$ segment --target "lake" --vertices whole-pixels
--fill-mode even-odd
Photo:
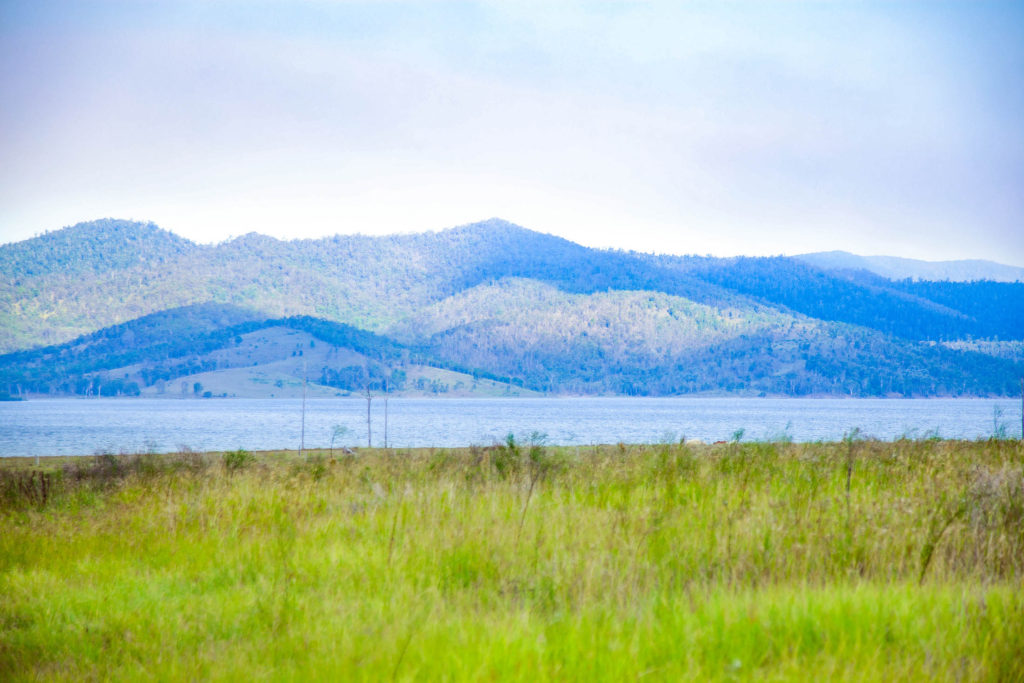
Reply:
[[[1020,402],[1013,399],[816,399],[740,398],[627,398],[431,399],[391,398],[388,403],[388,446],[396,447],[490,445],[511,432],[523,441],[537,431],[551,444],[638,443],[695,438],[707,441],[729,440],[742,428],[744,440],[790,438],[796,441],[836,440],[857,427],[867,436],[889,440],[901,437],[985,438],[997,434],[1020,437]],[[189,400],[105,399],[49,399],[0,403],[0,456],[79,455],[100,452],[171,452],[186,447],[196,450],[299,448],[302,431],[302,404],[300,399],[227,399]],[[366,446],[366,400],[353,398],[307,400],[306,404],[305,447],[329,447],[336,424],[348,429],[334,445]],[[384,445],[384,400],[374,399],[371,409],[374,446]]]

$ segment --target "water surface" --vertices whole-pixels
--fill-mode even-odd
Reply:
[[[524,439],[536,431],[553,444],[635,443],[696,438],[708,441],[733,439],[742,428],[744,439],[790,438],[797,441],[837,440],[855,428],[880,439],[910,437],[984,438],[996,434],[1020,436],[1020,403],[1012,399],[891,399],[629,398],[390,399],[388,403],[388,445],[395,447],[489,445],[511,432]],[[92,454],[98,452],[171,452],[186,447],[198,450],[298,448],[302,437],[302,402],[298,399],[213,399],[207,400],[85,399],[51,399],[0,404],[0,456]],[[335,439],[335,445],[367,445],[366,400],[353,398],[307,400],[306,404],[305,447],[328,447],[337,425],[348,431]],[[371,407],[373,445],[382,445],[384,433],[384,402],[376,398]]]

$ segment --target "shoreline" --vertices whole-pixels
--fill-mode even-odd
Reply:
[[[414,400],[445,401],[462,400],[485,401],[524,400],[678,400],[694,399],[753,400],[804,400],[871,401],[875,400],[898,401],[941,400],[1020,400],[1019,394],[991,395],[963,395],[941,394],[922,396],[907,396],[895,394],[883,396],[860,396],[833,394],[814,394],[802,395],[780,394],[737,394],[713,392],[666,395],[586,394],[538,394],[485,396],[473,394],[456,395],[449,392],[444,394],[388,394],[388,400]],[[87,396],[73,395],[57,396],[41,394],[0,400],[0,405],[33,402],[62,401],[175,402],[256,401],[302,401],[302,396],[264,396],[256,397],[234,396],[189,397],[148,395],[144,396]],[[311,396],[306,398],[306,402],[317,402],[343,400],[366,401],[365,395],[352,394],[343,396]],[[374,394],[373,401],[384,400],[384,394]]]
[[[255,462],[277,463],[302,463],[310,460],[327,459],[335,460],[401,457],[414,459],[441,454],[462,457],[499,450],[506,447],[503,442],[484,445],[394,447],[329,446],[300,449],[262,449],[184,450],[153,452],[94,453],[74,455],[0,456],[0,471],[46,466],[53,467],[71,463],[86,464],[108,458],[126,461],[159,461],[187,457],[216,461],[232,453],[243,451],[254,458]],[[676,442],[577,444],[537,444],[547,451],[568,453],[578,457],[615,453],[622,455],[646,453],[658,449],[686,449],[697,455],[714,456],[740,449],[753,448],[830,449],[862,446],[893,445],[919,445],[957,447],[975,447],[993,442],[1012,445],[1024,442],[1021,438],[984,438],[972,439],[931,437],[886,439],[863,437],[852,440],[801,441],[778,439],[723,440],[711,442],[694,439]],[[529,448],[532,444],[525,439],[519,442],[520,447]]]

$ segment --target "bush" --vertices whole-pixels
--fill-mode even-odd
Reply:
[[[228,472],[235,472],[245,468],[254,461],[254,457],[251,452],[244,449],[240,449],[233,451],[228,451],[224,453],[223,458],[224,466]]]

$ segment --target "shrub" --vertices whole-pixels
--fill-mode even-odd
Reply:
[[[224,453],[223,458],[224,465],[227,471],[232,473],[241,470],[245,468],[254,461],[254,457],[251,452],[244,449],[239,449],[234,451],[228,451]]]

